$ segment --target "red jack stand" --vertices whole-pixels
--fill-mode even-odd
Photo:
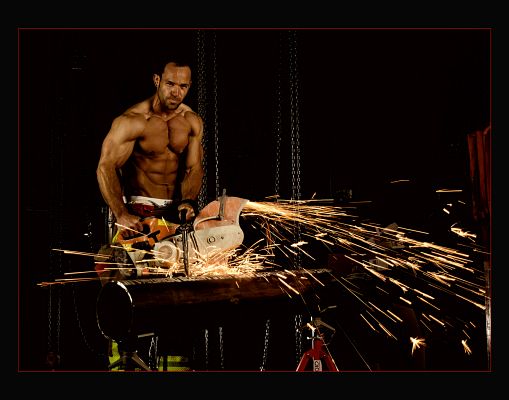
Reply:
[[[296,369],[297,372],[305,372],[307,366],[309,361],[312,361],[312,372],[322,372],[322,360],[324,360],[329,371],[339,372],[339,371],[332,358],[326,348],[324,344],[322,336],[319,332],[316,334],[320,325],[322,325],[334,331],[335,329],[321,320],[320,318],[315,318],[311,323],[307,323],[307,327],[311,328],[311,337],[307,338],[312,340],[312,347],[304,353]]]

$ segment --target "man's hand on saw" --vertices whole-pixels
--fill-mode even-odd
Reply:
[[[178,211],[179,219],[180,221],[180,215],[181,217],[183,211],[185,211],[186,221],[187,222],[192,221],[196,216],[198,211],[198,207],[196,202],[193,200],[182,200],[182,202],[178,205],[177,210]]]
[[[142,219],[138,216],[127,213],[125,213],[118,218],[116,223],[118,227],[118,229],[122,231],[122,237],[127,238],[139,235],[142,233],[144,228],[142,223]]]

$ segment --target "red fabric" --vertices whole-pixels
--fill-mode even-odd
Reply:
[[[483,131],[477,131],[473,132],[468,135],[468,143],[470,163],[470,175],[472,187],[473,215],[474,220],[484,226],[490,227],[492,210],[491,201],[491,128],[490,126]],[[484,233],[488,236],[488,231]]]

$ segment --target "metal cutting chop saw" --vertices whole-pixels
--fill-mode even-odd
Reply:
[[[217,200],[211,202],[201,210],[193,222],[185,222],[185,214],[181,215],[181,223],[177,224],[153,217],[143,219],[144,232],[133,236],[128,236],[125,231],[119,231],[114,240],[110,250],[111,257],[109,261],[126,267],[119,268],[116,279],[139,277],[151,274],[151,271],[174,273],[184,272],[187,277],[192,275],[193,265],[203,265],[226,264],[231,251],[240,246],[244,239],[244,234],[239,224],[239,217],[242,209],[249,200],[237,197],[229,197],[223,192],[222,196]],[[103,279],[106,264],[99,263],[96,269]]]

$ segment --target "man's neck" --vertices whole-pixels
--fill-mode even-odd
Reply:
[[[179,114],[183,111],[185,107],[183,103],[179,104],[179,105],[175,110],[171,110],[164,108],[158,99],[155,95],[151,103],[151,110],[152,114],[160,117],[164,120],[167,120],[173,117],[177,114]]]

